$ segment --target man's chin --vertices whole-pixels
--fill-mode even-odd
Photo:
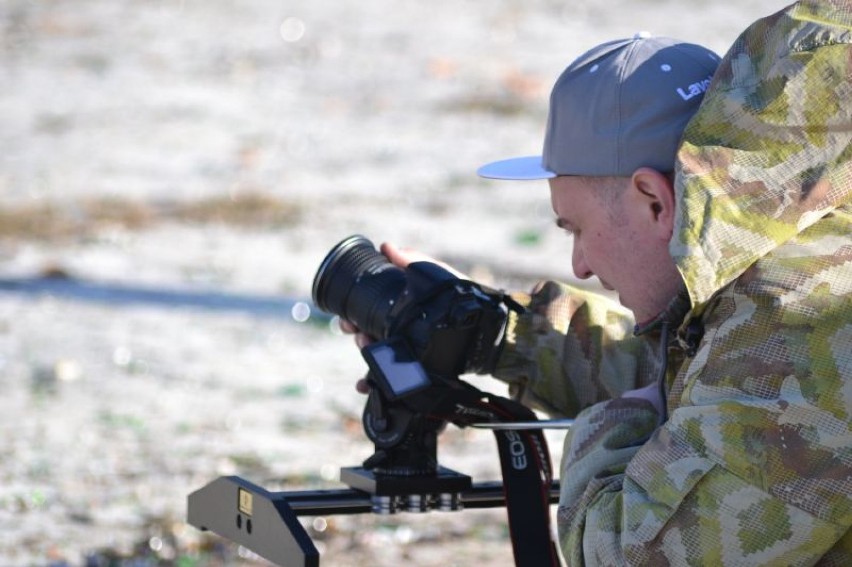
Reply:
[[[649,314],[644,310],[640,308],[638,309],[632,305],[629,301],[625,301],[619,294],[618,299],[619,303],[633,314],[634,321],[641,324],[642,322],[649,321],[655,318],[656,314]]]

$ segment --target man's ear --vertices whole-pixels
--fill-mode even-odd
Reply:
[[[630,182],[631,209],[639,215],[640,220],[647,223],[651,230],[665,240],[669,240],[672,234],[675,220],[675,200],[673,184],[670,177],[651,168],[643,167],[636,170],[631,177]]]

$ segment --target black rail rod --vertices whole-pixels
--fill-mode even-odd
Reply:
[[[272,499],[284,499],[297,516],[315,516],[370,513],[372,509],[372,501],[370,493],[352,489],[335,489],[333,490],[316,490],[281,492],[272,493]],[[502,482],[494,482],[475,483],[471,489],[460,494],[460,501],[464,509],[481,509],[505,506],[505,498]],[[557,503],[559,494],[559,487],[558,482],[554,482],[550,490],[550,503]]]

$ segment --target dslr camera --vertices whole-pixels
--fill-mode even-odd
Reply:
[[[509,308],[522,309],[503,293],[459,277],[435,263],[422,261],[410,263],[405,269],[393,265],[363,236],[353,235],[336,244],[320,265],[312,286],[313,301],[320,309],[342,317],[376,340],[361,351],[369,367],[368,380],[371,390],[363,416],[364,430],[376,447],[376,453],[363,464],[365,468],[381,474],[404,476],[428,475],[436,472],[435,437],[446,421],[432,417],[443,404],[466,386],[457,378],[464,373],[491,373],[502,346]]]

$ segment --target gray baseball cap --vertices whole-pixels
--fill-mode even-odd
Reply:
[[[486,164],[477,171],[481,177],[499,179],[544,179],[564,175],[601,176],[629,176],[640,167],[647,166],[662,172],[672,171],[684,128],[697,109],[720,60],[719,56],[702,46],[642,32],[630,38],[604,43],[583,54],[567,67],[554,85],[551,95],[543,155],[514,158]]]

